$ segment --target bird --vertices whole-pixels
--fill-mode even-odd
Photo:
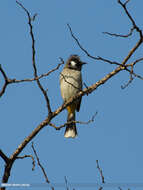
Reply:
[[[82,66],[86,64],[86,63],[81,61],[79,56],[74,54],[74,55],[69,56],[61,73],[60,74],[60,85],[61,95],[64,101],[65,102],[69,100],[70,98],[75,96],[78,92],[82,91],[82,73],[81,75]],[[72,103],[70,105],[66,107],[68,114],[67,118],[67,122],[65,131],[64,136],[66,138],[74,138],[78,135],[76,127],[76,122],[72,122],[75,121],[75,114],[76,110],[78,113],[80,110],[81,101],[82,97],[80,97],[77,99]]]

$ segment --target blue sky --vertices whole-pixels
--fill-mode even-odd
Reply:
[[[129,74],[124,71],[115,76],[91,94],[83,97],[80,111],[77,115],[77,120],[84,121],[88,121],[97,110],[98,112],[94,122],[89,125],[78,125],[78,139],[64,139],[64,129],[57,131],[47,125],[33,140],[41,161],[51,182],[64,182],[64,176],[67,176],[68,182],[79,183],[101,182],[99,173],[96,167],[96,160],[98,160],[103,172],[105,178],[105,182],[112,183],[137,183],[143,181],[142,169],[143,165],[142,161],[143,159],[142,146],[143,140],[142,136],[143,132],[142,123],[142,102],[143,80],[135,79],[129,87],[124,90],[121,89],[121,85],[125,84],[129,78]],[[83,71],[83,81],[88,85],[95,83],[116,67],[107,63],[91,60],[82,52],[73,40],[67,27],[67,22],[71,25],[73,32],[77,36],[81,43],[92,55],[99,56],[119,62],[121,62],[138,40],[138,36],[135,32],[132,37],[125,39],[110,37],[101,33],[105,31],[125,34],[129,31],[131,24],[120,5],[114,0],[92,0],[88,1],[76,0],[68,1],[64,0],[60,1],[22,0],[23,5],[33,14],[38,12],[38,16],[33,24],[36,43],[36,62],[39,74],[45,73],[56,66],[60,63],[59,56],[66,60],[70,54],[79,54],[82,60],[88,62]],[[45,101],[35,82],[30,83],[16,84],[9,85],[4,95],[0,100],[0,121],[1,125],[0,142],[0,147],[7,155],[11,154],[29,133],[46,117],[47,113]],[[0,41],[0,63],[10,78],[20,79],[33,77],[33,73],[31,53],[31,40],[25,12],[18,6],[14,0],[2,0],[0,3],[0,16],[1,20]],[[12,169],[9,183],[39,183],[44,182],[44,177],[37,165],[35,171],[31,171],[32,166],[30,158],[22,160],[17,160]],[[53,111],[62,104],[59,85],[59,74],[62,68],[53,73],[47,78],[42,79],[41,82],[48,91],[52,108]],[[142,10],[143,2],[131,0],[128,6],[129,10],[135,19],[139,27],[142,29]],[[62,124],[66,121],[66,109],[56,117],[52,122],[58,126]],[[33,154],[30,142],[20,155]],[[142,56],[142,46],[131,59],[129,63]],[[135,72],[142,75],[143,66],[141,62],[135,66]],[[3,168],[4,162],[0,159],[0,168]]]

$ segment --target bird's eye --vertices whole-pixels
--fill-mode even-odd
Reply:
[[[74,67],[78,64],[74,61],[71,61],[70,64]]]

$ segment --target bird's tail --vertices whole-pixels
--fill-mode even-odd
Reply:
[[[71,123],[67,124],[65,132],[64,137],[69,138],[75,138],[77,136],[77,132],[76,125],[75,123]],[[67,122],[70,122],[75,121],[75,110],[72,114],[72,112],[70,112],[68,114]]]

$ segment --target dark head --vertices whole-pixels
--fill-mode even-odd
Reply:
[[[74,69],[72,70],[77,70],[81,71],[82,65],[86,64],[86,63],[81,61],[78,55],[71,55],[68,59],[65,65],[65,68]]]

